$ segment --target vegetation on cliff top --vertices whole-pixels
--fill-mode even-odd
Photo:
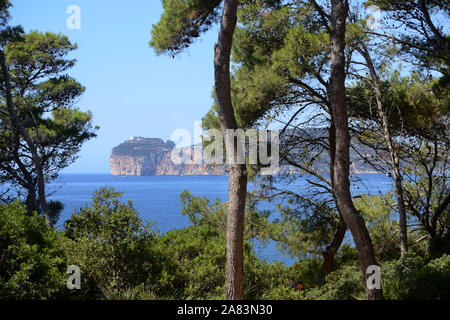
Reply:
[[[116,147],[112,151],[112,155],[119,156],[146,156],[153,152],[169,152],[176,146],[173,142],[169,140],[166,142],[159,138],[142,138],[133,138],[122,143]]]

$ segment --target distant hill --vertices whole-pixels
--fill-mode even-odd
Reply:
[[[122,156],[144,156],[156,151],[170,152],[176,145],[171,141],[164,142],[164,140],[157,138],[151,138],[133,137],[121,144],[114,148],[113,147],[112,153],[113,155]]]
[[[195,159],[200,159],[203,151],[202,145],[196,145],[184,148],[175,149],[175,143],[169,140],[166,142],[159,138],[153,138],[133,137],[119,145],[112,150],[109,162],[112,176],[143,176],[166,175],[222,175],[227,174],[227,167],[224,165],[208,165],[204,163],[195,163]],[[291,131],[284,134],[281,140],[281,148],[291,149],[290,154],[296,160],[304,154],[304,150],[308,150],[306,157],[315,157],[313,168],[323,174],[329,173],[329,158],[328,153],[310,142],[313,140],[321,139],[327,141],[327,131],[324,129],[311,129],[313,128],[297,132]],[[359,156],[355,152],[351,150],[351,173],[377,173],[374,169]],[[281,173],[304,173],[299,169],[289,164],[282,159],[281,162]],[[171,157],[171,153],[174,149],[179,153],[185,155],[186,159],[183,164],[173,164]],[[373,159],[373,154],[368,150],[363,150],[366,156]]]

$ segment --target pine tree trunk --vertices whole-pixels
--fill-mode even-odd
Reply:
[[[6,58],[4,52],[0,49],[0,64],[2,69],[3,79],[5,85],[6,99],[8,112],[10,116],[12,122],[16,130],[18,130],[25,140],[29,148],[32,155],[33,163],[35,167],[37,180],[38,184],[38,190],[39,202],[45,218],[46,224],[51,227],[51,221],[48,208],[46,199],[45,186],[45,180],[40,156],[39,156],[37,148],[35,144],[29,135],[26,129],[18,117],[13,105],[12,90],[10,82],[9,70],[6,64]]]
[[[331,72],[329,90],[329,95],[333,120],[336,132],[335,141],[335,159],[333,173],[334,171],[334,190],[337,206],[346,224],[353,236],[360,260],[366,292],[366,299],[373,300],[383,299],[382,289],[369,289],[367,285],[368,274],[366,272],[369,266],[376,264],[372,242],[363,218],[356,209],[351,198],[349,175],[350,163],[349,149],[350,145],[350,137],[348,125],[348,118],[345,97],[345,81],[346,77],[345,68],[345,44],[346,22],[348,10],[348,2],[343,0],[331,0],[331,7],[332,29],[330,40],[331,40]]]
[[[382,120],[384,138],[388,148],[390,156],[390,164],[393,171],[395,186],[395,192],[397,201],[399,216],[400,238],[400,247],[402,256],[408,251],[407,234],[407,226],[406,207],[404,199],[404,194],[402,182],[402,177],[400,171],[400,165],[397,150],[394,142],[390,133],[388,119],[383,104],[381,89],[379,83],[379,79],[372,61],[370,54],[364,45],[360,52],[363,56],[369,69],[372,79],[372,83],[377,103],[378,114]]]
[[[36,198],[34,190],[31,190],[34,188],[29,188],[26,200],[26,203],[28,214],[31,216],[36,209],[37,205],[36,202]]]
[[[232,163],[229,158],[230,167],[229,182],[229,194],[227,228],[227,238],[226,287],[226,299],[231,300],[242,300],[244,297],[244,268],[243,245],[244,220],[247,184],[247,172],[245,164]],[[226,132],[230,129],[234,130],[238,129],[231,100],[230,73],[230,60],[233,36],[237,21],[237,9],[239,4],[239,0],[225,0],[224,2],[218,41],[215,47],[215,56],[214,60],[215,74],[215,87],[218,104],[218,112],[223,136],[226,137]],[[232,150],[237,153],[237,144],[227,142],[226,148],[229,153]]]
[[[337,253],[342,243],[345,236],[346,230],[347,232],[347,227],[344,221],[340,217],[340,224],[331,243],[326,249],[323,253],[324,263],[324,267],[325,275],[327,275],[334,271],[334,260]]]
[[[347,230],[347,227],[343,219],[341,214],[338,209],[340,224],[332,242],[326,249],[323,253],[324,263],[324,267],[325,275],[330,274],[334,269],[334,260],[335,256],[341,245]],[[334,188],[334,168],[336,152],[336,140],[335,142],[336,135],[336,131],[333,120],[333,117],[330,118],[331,122],[329,130],[328,129],[329,135],[329,151],[330,161],[329,165],[330,175],[330,179],[333,190]],[[336,197],[333,195],[334,200],[337,206]],[[330,112],[331,115],[331,109]]]
[[[245,203],[247,188],[247,174],[245,165],[234,165],[230,167],[229,186],[229,201],[228,206],[227,235],[226,239],[227,243],[226,287],[226,298],[229,300],[240,300],[244,299],[244,264],[243,249],[244,241],[243,237],[244,229],[244,221]]]

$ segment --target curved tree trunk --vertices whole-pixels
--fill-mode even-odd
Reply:
[[[244,268],[243,245],[244,220],[247,185],[247,174],[246,165],[235,162],[239,157],[235,156],[232,162],[229,156],[228,161],[230,165],[229,182],[229,194],[227,228],[227,238],[226,287],[226,299],[231,300],[242,300],[244,297]],[[238,129],[231,100],[230,73],[230,60],[233,36],[237,21],[237,9],[239,4],[239,0],[225,0],[224,3],[218,40],[215,49],[214,68],[215,66],[215,87],[218,104],[218,111],[223,137],[227,137],[227,130],[234,130]],[[237,153],[237,143],[231,143],[226,138],[226,145],[227,153],[232,152]]]
[[[37,148],[27,131],[18,117],[13,105],[12,92],[10,81],[9,71],[6,62],[6,58],[4,52],[0,49],[0,61],[5,87],[7,107],[12,123],[16,130],[18,130],[25,140],[31,152],[33,163],[35,167],[38,184],[38,190],[39,202],[45,218],[46,224],[51,227],[51,220],[46,199],[45,186],[45,180],[40,156],[39,156]]]
[[[334,191],[338,209],[342,215],[343,219],[353,236],[359,255],[363,276],[367,299],[373,300],[378,299],[383,299],[382,289],[369,289],[367,285],[368,274],[366,272],[369,266],[376,265],[376,261],[373,248],[372,242],[363,218],[356,209],[351,198],[349,175],[350,163],[349,149],[350,145],[350,137],[348,125],[348,118],[345,97],[345,81],[346,77],[345,68],[345,44],[346,22],[348,10],[348,1],[340,0],[331,0],[332,31],[330,36],[331,44],[331,72],[329,90],[329,95],[333,120],[336,131],[335,142],[336,151],[333,171],[334,175]]]
[[[324,267],[325,275],[327,275],[334,271],[334,260],[337,253],[342,243],[345,236],[346,230],[347,232],[347,227],[341,216],[340,216],[340,224],[333,239],[331,243],[322,254],[324,259]]]

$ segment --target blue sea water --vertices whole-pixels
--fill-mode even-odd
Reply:
[[[53,192],[49,199],[61,201],[65,206],[56,227],[63,228],[66,220],[70,218],[74,211],[91,203],[91,198],[94,191],[102,187],[112,187],[116,190],[124,193],[122,200],[126,201],[131,200],[144,221],[149,219],[156,224],[157,229],[161,232],[184,228],[190,225],[188,217],[181,215],[181,204],[178,197],[184,190],[188,190],[195,196],[205,196],[213,200],[218,198],[226,202],[228,195],[228,176],[161,176],[139,177],[115,177],[108,174],[64,174],[59,177],[56,182],[48,186],[48,191]],[[391,181],[387,176],[376,174],[358,175],[359,182],[352,184],[352,194],[366,194],[384,193],[391,189]],[[260,257],[269,261],[281,261],[288,265],[293,264],[296,260],[290,257],[282,256],[272,241],[265,246],[255,241],[254,246],[256,252]],[[306,176],[296,180],[291,187],[301,189],[307,187]],[[254,187],[250,184],[249,188]]]

